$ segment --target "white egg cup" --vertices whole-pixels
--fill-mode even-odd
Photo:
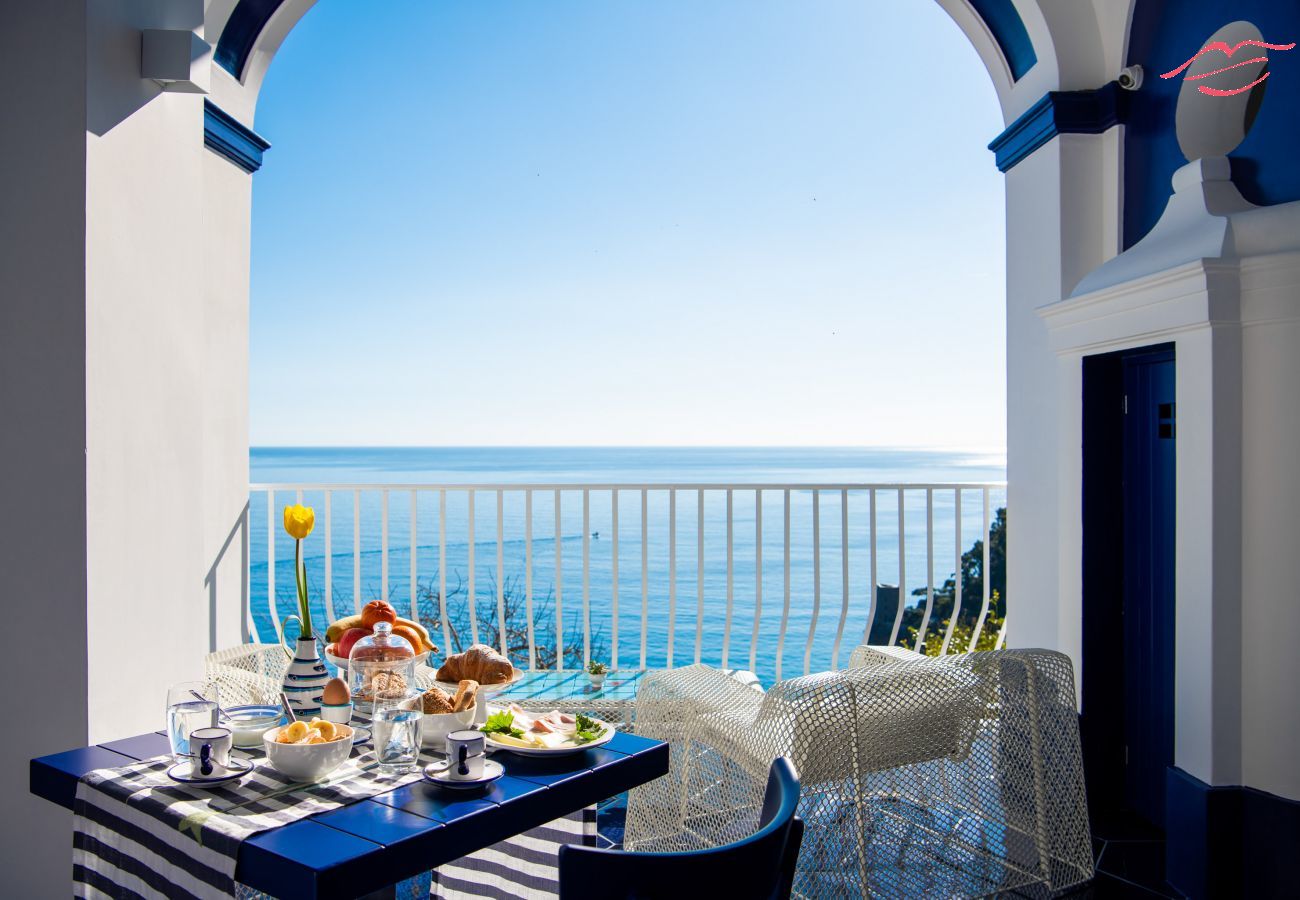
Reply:
[[[332,704],[322,703],[321,710],[321,717],[323,720],[338,724],[348,724],[352,716],[353,710],[353,704],[350,702],[343,704]]]

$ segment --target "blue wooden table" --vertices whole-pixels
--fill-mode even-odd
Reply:
[[[459,793],[421,781],[250,837],[240,846],[236,875],[238,882],[280,898],[312,898],[357,897],[401,881],[659,777],[669,770],[668,744],[619,732],[607,745],[574,755],[547,760],[495,753],[506,774],[487,788]],[[170,752],[166,735],[153,733],[33,759],[30,765],[30,791],[71,810],[79,778],[93,769],[122,766]]]

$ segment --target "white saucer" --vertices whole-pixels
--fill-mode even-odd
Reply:
[[[483,777],[474,780],[452,779],[447,775],[451,763],[446,760],[432,763],[424,768],[423,773],[425,780],[452,789],[465,789],[481,787],[496,781],[503,775],[504,769],[500,763],[490,759],[485,759]]]
[[[232,757],[225,773],[208,776],[195,776],[191,774],[191,767],[189,761],[176,764],[167,770],[166,775],[172,781],[178,784],[197,787],[216,787],[238,780],[252,771],[254,767],[252,761]]]
[[[350,726],[353,730],[353,744],[356,745],[370,741],[372,735],[370,729],[364,726]]]

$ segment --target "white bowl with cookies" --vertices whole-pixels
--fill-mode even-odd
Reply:
[[[310,782],[322,778],[341,766],[350,756],[353,745],[353,732],[350,726],[316,719],[309,723],[301,720],[269,730],[263,736],[263,744],[269,764],[278,772],[298,781]]]
[[[431,687],[420,696],[423,714],[422,727],[422,743],[425,748],[443,751],[447,734],[473,727],[478,710],[477,698],[479,687],[477,682],[467,679],[458,683],[454,693],[450,694],[437,685]]]

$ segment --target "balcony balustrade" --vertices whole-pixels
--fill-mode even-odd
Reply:
[[[615,669],[663,668],[703,661],[724,668],[747,666],[766,682],[844,665],[858,643],[905,643],[919,650],[931,634],[942,635],[941,652],[974,649],[990,618],[992,578],[983,577],[980,596],[962,597],[962,577],[953,578],[954,608],[975,619],[968,638],[954,644],[958,615],[935,616],[935,597],[977,540],[983,545],[978,572],[989,573],[993,510],[1005,503],[1005,483],[864,484],[514,484],[495,484],[256,484],[251,487],[251,604],[246,617],[248,640],[274,641],[295,603],[291,542],[279,525],[283,505],[299,501],[316,507],[317,525],[305,551],[314,616],[331,622],[380,597],[429,626],[440,646],[456,649],[481,641],[505,648],[519,668],[575,670],[596,658]],[[920,612],[919,628],[902,629],[908,606]],[[993,644],[1005,641],[1004,622]]]

